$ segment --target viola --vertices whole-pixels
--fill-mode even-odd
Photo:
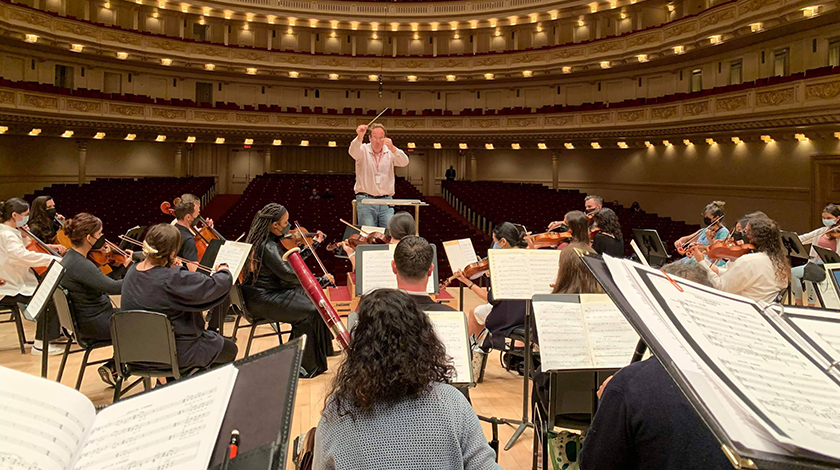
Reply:
[[[682,255],[689,256],[691,247],[697,240],[704,230],[706,230],[716,225],[719,221],[723,219],[723,215],[717,217],[706,227],[698,230],[688,237],[688,238],[682,245],[677,247],[678,253]],[[715,230],[715,234],[721,228],[720,226]]]
[[[46,254],[57,257],[62,257],[44,242],[34,235],[25,227],[19,227],[19,230],[28,236],[29,241],[26,245],[26,249],[30,251]],[[48,268],[46,265],[41,267],[36,267],[32,268],[39,276],[43,276],[46,272]]]
[[[754,249],[754,245],[750,244],[736,244],[730,237],[725,240],[717,241],[706,247],[705,251],[707,256],[712,260],[727,259],[731,260],[736,259],[745,254],[751,253]]]
[[[571,231],[567,231],[565,232],[550,232],[542,233],[531,236],[527,238],[532,241],[534,249],[547,248],[556,248],[561,244],[571,242],[573,237]]]
[[[391,238],[379,232],[374,232],[367,235],[353,234],[347,239],[343,241],[329,244],[326,248],[329,251],[335,252],[340,255],[342,246],[346,245],[355,250],[360,245],[367,245],[388,244]]]
[[[489,258],[484,258],[484,259],[471,263],[464,267],[461,271],[466,278],[473,279],[478,277],[489,271]],[[457,279],[458,276],[454,274],[441,283],[441,287],[447,287],[453,280]]]

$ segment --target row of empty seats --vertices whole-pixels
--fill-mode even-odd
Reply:
[[[585,194],[577,190],[562,189],[554,190],[538,184],[479,181],[443,182],[443,188],[447,197],[463,210],[468,210],[468,216],[477,219],[479,224],[485,219],[491,227],[506,221],[525,225],[528,230],[537,233],[544,231],[550,222],[563,219],[567,212],[575,210],[584,210]],[[604,206],[614,210],[619,219],[625,243],[625,251],[628,255],[632,253],[629,243],[632,238],[634,228],[645,229],[656,229],[668,249],[679,238],[692,233],[701,227],[654,214],[648,214],[642,210],[634,211],[616,202],[605,202]]]
[[[785,83],[833,75],[840,75],[840,66],[828,66],[784,76],[777,76],[746,82],[736,85],[722,86],[691,93],[678,93],[652,98],[637,98],[614,103],[600,102],[575,105],[547,105],[534,109],[530,107],[507,107],[499,109],[470,108],[461,110],[457,115],[464,116],[518,115],[592,111],[670,103]],[[170,106],[212,108],[225,110],[284,113],[371,116],[377,115],[379,110],[346,107],[342,109],[303,106],[299,107],[282,107],[274,104],[244,105],[223,102],[207,103],[198,103],[189,99],[174,99],[153,98],[141,95],[108,93],[81,88],[73,89],[57,87],[53,85],[34,82],[16,81],[0,78],[0,87],[7,87],[43,93],[49,93],[91,98]],[[451,110],[435,109],[414,110],[388,109],[383,116],[454,116],[455,112]]]

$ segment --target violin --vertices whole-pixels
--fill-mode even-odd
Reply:
[[[87,257],[105,274],[111,273],[111,266],[120,266],[125,264],[128,259],[130,259],[130,255],[115,244],[106,239],[104,248],[96,250],[90,250]]]
[[[483,258],[483,259],[473,263],[471,263],[464,267],[461,271],[466,278],[470,279],[474,279],[489,271],[489,258]],[[454,274],[441,283],[441,287],[447,287],[453,280],[457,279],[457,275]]]
[[[750,244],[737,244],[730,237],[725,240],[716,241],[705,248],[706,256],[713,260],[726,259],[736,259],[745,254],[751,253],[754,249],[754,245]]]
[[[212,228],[200,214],[196,220],[202,223],[201,230],[194,227],[189,227],[194,236],[199,259],[202,259],[207,248],[212,240],[219,240],[223,242],[227,240],[213,227]],[[175,216],[173,206],[180,202],[181,198],[175,198],[172,204],[165,200],[160,206],[161,211],[165,214]]]
[[[29,241],[26,245],[26,250],[46,254],[60,258],[61,256],[44,242],[34,235],[25,227],[19,227],[19,230],[29,237]],[[48,266],[32,267],[32,269],[40,276],[42,276],[46,273]]]
[[[304,228],[300,227],[300,230],[294,230],[292,231],[281,239],[280,244],[287,250],[297,247],[302,248],[310,245],[313,243],[313,239],[317,234],[317,232],[311,232]]]
[[[724,215],[722,215],[715,218],[707,227],[699,229],[690,236],[688,238],[682,245],[677,247],[677,250],[680,255],[689,256],[692,246],[697,240],[704,230],[709,229],[723,219]],[[719,227],[715,232],[716,232],[721,228]]]
[[[599,233],[600,233],[600,229],[596,226],[594,226],[589,229],[589,234],[590,242],[594,241],[595,236]]]
[[[556,248],[561,244],[571,242],[573,237],[571,231],[567,231],[565,232],[547,232],[534,235],[527,237],[527,239],[533,242],[532,248],[536,249],[547,248]]]
[[[390,243],[390,237],[380,232],[376,232],[368,233],[340,218],[341,222],[359,232],[358,234],[353,234],[345,240],[340,242],[332,243],[327,246],[327,250],[334,252],[337,256],[342,254],[341,246],[348,246],[354,250],[360,245],[369,245],[386,244]]]

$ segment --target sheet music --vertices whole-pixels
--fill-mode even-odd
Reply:
[[[77,457],[73,468],[77,470],[106,469],[110,470],[147,469],[186,469],[207,468],[222,422],[238,371],[232,364],[161,389],[152,394],[141,395],[108,407],[99,413],[82,450]]]
[[[560,250],[493,249],[488,251],[489,263],[494,300],[511,299],[528,300],[537,294],[550,294],[558,273]]]
[[[70,467],[74,456],[97,415],[93,404],[83,395],[75,390],[52,381],[0,366],[0,468],[11,470],[63,470]]]
[[[581,300],[582,314],[587,331],[594,368],[619,368],[629,364],[639,339],[638,335],[614,303],[604,294],[581,294]]]
[[[783,318],[794,325],[800,332],[805,334],[810,341],[829,356],[825,358],[831,363],[840,360],[840,312],[824,311],[820,311],[805,309],[798,309],[786,306]]]
[[[630,244],[632,248],[642,264],[649,267],[649,263],[645,256],[642,253],[635,240],[630,240]]]
[[[791,344],[756,308],[756,304],[685,286],[683,292],[679,292],[666,278],[651,275],[650,280],[687,335],[686,339],[696,341],[697,346],[732,384],[746,396],[746,404],[756,414],[766,416],[761,421],[779,441],[834,458],[840,457],[840,386]]]
[[[637,268],[638,265],[625,260],[604,256],[604,260],[609,268],[611,276],[641,321],[653,337],[667,353],[670,361],[678,368],[707,408],[732,441],[750,449],[765,452],[786,455],[790,455],[790,451],[779,443],[752,414],[745,409],[740,399],[703,362],[678,339],[677,334],[663,318],[664,314],[650,292],[642,283],[637,273],[638,269],[651,272],[651,268]],[[680,285],[692,284],[678,278]]]
[[[64,269],[62,265],[58,262],[52,262],[45,275],[24,312],[24,317],[31,321],[35,321],[47,302],[51,299],[52,294]]]
[[[444,250],[453,273],[459,270],[463,270],[468,265],[478,261],[471,239],[460,239],[443,242]]]
[[[230,241],[226,241],[219,249],[215,259],[213,268],[223,263],[227,263],[235,281],[240,275],[252,247],[252,244]]]
[[[362,225],[361,227],[361,231],[369,235],[375,232],[378,232],[383,234],[386,232],[386,228]]]
[[[360,283],[363,295],[380,288],[384,288],[397,289],[397,279],[392,267],[391,263],[396,245],[388,245],[389,250],[365,250],[360,258],[359,256],[356,262],[362,264]],[[427,283],[427,293],[432,294],[435,292],[434,276],[430,276]]]
[[[452,358],[451,362],[455,369],[455,375],[452,379],[453,383],[473,383],[471,358],[467,328],[466,318],[463,312],[440,311],[427,311],[426,313],[432,322],[436,335],[445,347],[447,355]]]

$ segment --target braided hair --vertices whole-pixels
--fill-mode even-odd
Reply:
[[[262,251],[263,243],[268,240],[271,233],[270,228],[271,224],[281,219],[287,212],[286,208],[282,205],[277,203],[269,203],[256,213],[251,224],[247,238],[245,242],[251,244],[253,248],[250,253],[248,261],[243,269],[246,279],[251,272],[255,278],[260,271],[262,262]]]

